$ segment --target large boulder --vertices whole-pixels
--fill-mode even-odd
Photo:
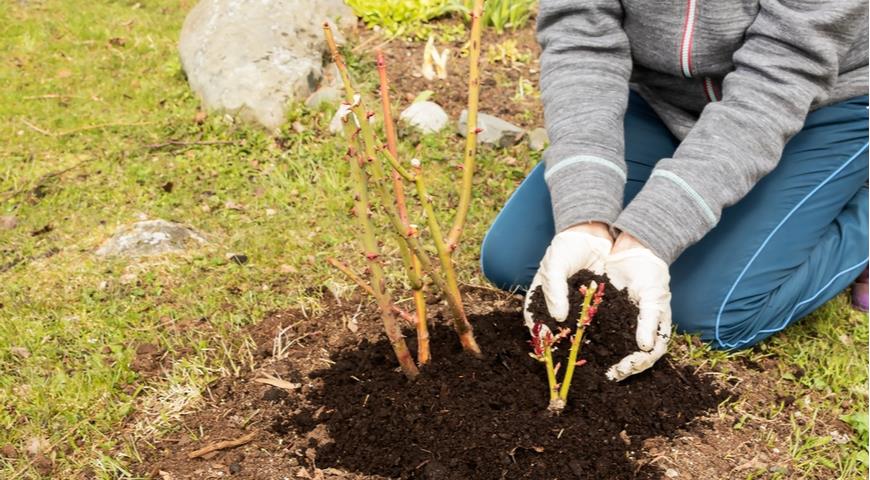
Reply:
[[[225,110],[261,124],[270,129],[277,129],[285,119],[285,108],[289,101],[306,99],[318,86],[323,75],[323,58],[327,49],[322,30],[325,19],[344,27],[357,21],[343,0],[201,0],[187,16],[182,29],[179,47],[182,65],[191,87],[209,110]]]

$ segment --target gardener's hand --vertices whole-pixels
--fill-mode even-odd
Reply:
[[[613,284],[618,289],[627,288],[630,296],[638,305],[640,309],[636,334],[636,340],[639,351],[630,354],[607,371],[607,377],[612,380],[621,381],[629,376],[646,370],[665,354],[671,333],[670,280],[668,265],[634,238],[623,232],[617,240],[611,253],[605,261],[605,271]]]
[[[542,289],[550,315],[558,321],[565,321],[569,311],[567,280],[579,270],[587,269],[599,274],[604,272],[604,262],[610,251],[613,243],[607,226],[601,223],[589,223],[579,225],[566,229],[554,237],[543,258],[526,296],[524,306],[524,317],[527,326],[531,329],[534,324],[533,316],[529,311],[532,292],[540,285]]]

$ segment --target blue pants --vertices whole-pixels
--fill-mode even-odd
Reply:
[[[751,346],[813,311],[849,285],[868,263],[868,98],[864,96],[821,108],[809,114],[803,129],[787,144],[778,167],[760,181],[742,201],[724,210],[720,223],[699,242],[685,251],[671,266],[672,318],[680,331],[695,333],[719,348],[731,349]],[[481,246],[481,265],[485,277],[502,289],[524,289],[529,285],[555,232],[549,193],[543,177],[544,166],[540,163],[514,192],[490,228]],[[671,157],[679,143],[644,100],[632,92],[625,120],[625,139],[628,176],[624,200],[626,204],[639,192],[659,159]]]

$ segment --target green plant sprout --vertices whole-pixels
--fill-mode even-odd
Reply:
[[[476,125],[480,83],[479,65],[481,45],[481,16],[484,0],[476,0],[471,25],[467,140],[464,152],[463,173],[457,210],[449,235],[443,234],[431,203],[420,160],[410,160],[410,170],[399,161],[389,99],[385,60],[382,54],[378,54],[381,101],[387,139],[386,147],[379,143],[368,120],[376,114],[366,109],[363,97],[355,89],[328,22],[324,24],[324,33],[334,61],[342,77],[346,98],[339,111],[348,145],[347,154],[354,194],[354,213],[361,233],[360,238],[369,278],[368,284],[337,261],[331,262],[337,267],[373,296],[378,304],[385,331],[405,376],[413,380],[419,373],[418,366],[431,361],[422,278],[425,272],[444,295],[452,314],[454,328],[464,350],[478,357],[482,355],[464,310],[452,256],[458,244],[470,205],[478,132]],[[416,316],[402,315],[392,302],[386,283],[376,222],[381,211],[390,227],[382,236],[391,236],[396,240],[415,298]],[[402,180],[413,183],[441,267],[437,270],[420,240],[420,231],[409,221]],[[397,320],[397,315],[412,319],[417,328],[418,348],[416,363],[408,348]],[[372,191],[377,199],[377,208],[373,208],[369,195]],[[390,168],[391,184],[385,168]]]
[[[578,360],[581,344],[586,327],[590,325],[604,297],[605,284],[593,281],[587,286],[581,286],[579,290],[583,298],[582,308],[576,323],[576,329],[572,336],[570,328],[560,328],[558,332],[554,334],[551,329],[541,322],[536,322],[532,328],[532,339],[530,343],[533,349],[531,356],[544,363],[546,367],[550,397],[548,411],[555,414],[560,414],[565,408],[569,391],[575,368],[586,363],[583,359]],[[553,353],[561,341],[570,338],[570,349],[565,372],[561,384],[556,380],[561,364],[554,364]]]

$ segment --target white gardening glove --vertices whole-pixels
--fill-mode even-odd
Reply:
[[[617,289],[627,288],[630,298],[636,302],[639,307],[639,315],[636,333],[636,340],[639,351],[630,354],[608,370],[606,374],[609,379],[619,381],[649,368],[666,353],[668,343],[671,334],[670,279],[668,265],[651,251],[643,246],[638,246],[610,255],[605,262],[605,272]]]
[[[524,304],[524,320],[530,331],[534,324],[533,316],[528,309],[533,291],[540,285],[542,289],[550,315],[559,322],[565,321],[569,311],[567,280],[579,270],[587,269],[599,274],[604,273],[604,263],[612,247],[612,242],[607,239],[582,231],[565,230],[554,237],[543,258],[526,296]]]

